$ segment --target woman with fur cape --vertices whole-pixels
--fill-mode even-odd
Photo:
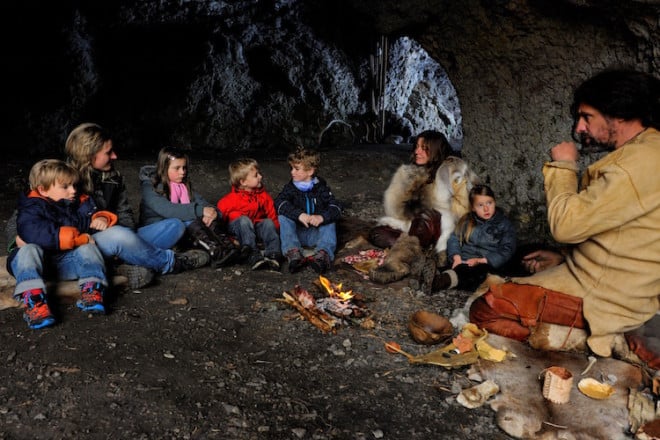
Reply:
[[[383,265],[370,271],[370,278],[375,282],[386,283],[401,279],[410,273],[413,261],[424,261],[421,257],[430,247],[434,247],[434,253],[444,255],[447,240],[454,228],[456,219],[469,210],[467,195],[471,186],[477,182],[477,177],[460,158],[452,156],[453,152],[446,138],[442,133],[428,130],[421,133],[417,136],[410,163],[401,165],[394,175],[390,184],[384,195],[384,204],[385,216],[378,220],[379,225],[370,231],[369,238],[372,243],[381,248],[391,248]]]

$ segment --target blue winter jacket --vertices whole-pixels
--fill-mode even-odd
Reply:
[[[462,260],[485,257],[489,265],[495,268],[500,268],[511,259],[516,249],[516,232],[513,225],[500,209],[496,209],[495,215],[486,221],[477,217],[473,214],[476,224],[467,242],[460,245],[459,236],[457,235],[460,231],[453,231],[447,243],[447,253],[448,259],[451,263],[454,255],[460,255]]]
[[[325,180],[319,177],[313,177],[314,185],[309,191],[305,192],[298,190],[291,180],[285,185],[275,200],[275,208],[278,215],[282,215],[293,220],[297,221],[300,214],[305,213],[312,215],[321,215],[324,220],[323,224],[329,224],[335,222],[341,218],[342,208],[341,204],[336,200],[330,188],[327,184]]]
[[[70,250],[75,246],[72,241],[81,234],[97,232],[90,230],[90,222],[98,215],[105,216],[108,220],[109,225],[115,224],[117,218],[114,214],[104,211],[99,212],[92,198],[86,195],[78,196],[74,201],[62,200],[56,202],[41,196],[35,190],[19,196],[17,211],[17,233],[25,242],[38,245],[46,252],[62,252]],[[11,263],[19,248],[14,246],[10,251],[7,261],[7,268],[11,267]]]

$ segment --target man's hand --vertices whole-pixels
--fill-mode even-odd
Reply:
[[[536,273],[561,264],[564,260],[564,256],[557,252],[546,250],[538,250],[523,256],[522,264],[529,273]]]
[[[552,147],[550,151],[550,155],[553,161],[571,161],[576,162],[579,158],[579,153],[575,143],[571,142],[562,142]]]

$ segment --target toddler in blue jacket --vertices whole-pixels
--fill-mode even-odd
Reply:
[[[75,168],[60,160],[48,159],[37,162],[31,169],[29,178],[30,192],[19,196],[17,222],[18,234],[26,244],[9,250],[7,269],[16,279],[14,297],[22,301],[24,308],[24,318],[30,328],[37,329],[53,325],[55,319],[48,305],[46,289],[43,277],[51,269],[59,280],[78,279],[82,295],[76,304],[84,313],[105,314],[103,299],[107,284],[104,259],[89,232],[101,226],[110,227],[116,223],[118,216],[107,211],[98,211],[89,195],[76,195],[75,184],[79,178]]]

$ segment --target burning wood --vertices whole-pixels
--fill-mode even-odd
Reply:
[[[331,332],[335,333],[340,325],[349,321],[368,317],[371,313],[364,305],[362,296],[354,294],[350,291],[342,291],[342,284],[335,284],[325,277],[319,276],[319,284],[329,296],[317,299],[301,286],[296,286],[292,292],[284,292],[282,301],[294,307],[306,319],[325,333]]]
[[[280,300],[292,306],[306,319],[315,326],[325,333],[331,332],[336,334],[336,328],[340,325],[339,321],[316,308],[315,301],[312,295],[300,286],[296,286],[291,294],[286,292],[283,293],[284,300]]]

